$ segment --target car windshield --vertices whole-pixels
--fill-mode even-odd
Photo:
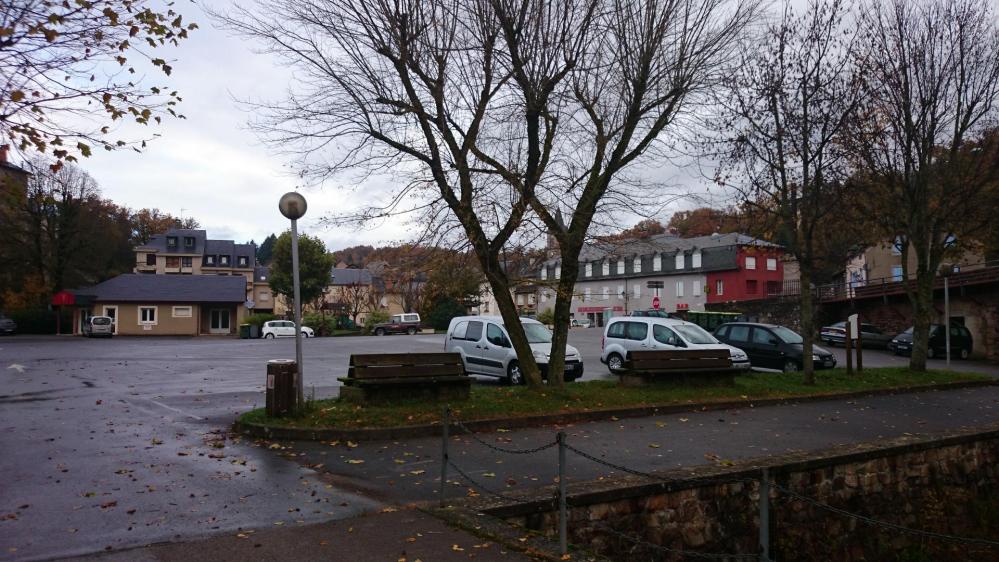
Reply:
[[[92,320],[93,324],[96,325],[108,325],[111,323],[111,319],[106,317],[97,317]]]
[[[712,344],[719,342],[710,334],[697,325],[675,325],[671,327],[681,335],[684,339],[693,344]]]
[[[798,344],[803,342],[802,337],[795,332],[785,327],[779,326],[771,329],[783,342],[791,344]]]
[[[903,334],[912,335],[914,327],[911,327],[907,329],[901,334]]]
[[[541,324],[527,323],[522,324],[527,337],[528,343],[532,344],[539,343],[551,343],[552,339],[552,335],[550,331]]]

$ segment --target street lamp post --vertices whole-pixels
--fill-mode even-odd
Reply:
[[[279,202],[279,209],[282,215],[289,219],[291,223],[291,238],[294,308],[296,365],[297,409],[304,405],[304,382],[302,349],[300,285],[299,268],[297,220],[303,216],[307,209],[307,203],[304,197],[296,192],[288,192],[282,196]]]

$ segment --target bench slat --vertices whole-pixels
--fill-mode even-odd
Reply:
[[[414,353],[392,354],[355,354],[350,357],[350,367],[408,365],[414,366],[425,365],[448,365],[461,364],[460,354],[454,353],[445,353]]]
[[[710,358],[708,359],[678,359],[656,360],[634,360],[630,362],[630,366],[631,370],[639,371],[660,370],[674,370],[692,368],[726,368],[732,366],[729,359]]]
[[[629,352],[629,358],[634,360],[643,359],[678,359],[721,358],[728,358],[730,354],[728,349],[709,350],[697,349],[693,350],[659,350],[633,351]]]
[[[392,378],[366,379],[360,379],[345,377],[341,377],[337,379],[349,386],[368,387],[373,387],[393,385],[411,385],[427,383],[442,384],[470,384],[471,379],[465,375],[457,376],[452,375],[450,376],[430,376],[426,377],[420,376],[411,376]]]
[[[439,376],[459,376],[464,375],[464,370],[460,362],[456,364],[439,364],[417,365],[358,366],[353,366],[348,369],[348,377],[359,380],[400,377]]]

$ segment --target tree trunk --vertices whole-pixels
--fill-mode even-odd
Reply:
[[[910,293],[910,300],[913,310],[913,346],[910,361],[910,370],[916,372],[925,372],[927,357],[930,325],[932,320],[933,302],[933,285],[935,278],[934,270],[926,271],[921,267],[917,267],[916,289]]]
[[[556,385],[564,388],[564,375],[555,377],[555,373],[565,373],[565,349],[568,342],[568,333],[570,326],[570,316],[572,297],[574,290],[576,275],[563,275],[558,283],[553,318],[554,329],[551,354],[548,365],[548,375],[549,385]]]
[[[512,297],[507,280],[502,272],[498,258],[489,255],[490,262],[485,263],[483,268],[485,272],[505,326],[518,359],[521,373],[528,386],[535,390],[543,388],[543,383],[540,371],[520,320],[519,314]]]
[[[803,384],[810,385],[815,385],[815,377],[813,356],[814,336],[814,319],[813,296],[811,284],[812,273],[810,260],[800,260],[800,315],[803,352],[802,358],[803,378]]]

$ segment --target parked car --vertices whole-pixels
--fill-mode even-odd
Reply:
[[[863,347],[867,347],[885,349],[891,341],[892,337],[884,332],[879,328],[871,324],[861,323],[861,338]],[[840,345],[845,345],[846,325],[845,320],[820,329],[820,340],[831,346]]]
[[[105,337],[109,338],[113,337],[114,330],[113,319],[106,316],[93,316],[88,319],[84,325],[83,330],[83,335],[87,337]]]
[[[753,367],[779,369],[788,372],[801,370],[803,366],[803,354],[802,337],[788,327],[766,324],[737,322],[724,324],[715,331],[715,336],[723,342],[743,349],[748,355]],[[818,346],[813,346],[813,361],[816,368],[833,368],[836,364],[836,360],[832,353]]]
[[[389,322],[375,324],[372,329],[372,333],[377,336],[382,336],[392,334],[400,334],[405,333],[411,335],[418,333],[422,328],[420,316],[418,313],[406,313],[402,314],[391,315]]]
[[[10,335],[15,333],[17,329],[16,323],[11,319],[5,316],[0,315],[0,334]]]
[[[646,310],[635,310],[630,313],[630,316],[635,317],[647,317],[668,318],[672,318],[668,313],[662,310],[652,309]]]
[[[464,316],[451,319],[445,339],[445,351],[460,353],[466,373],[498,377],[513,385],[522,384],[524,380],[517,356],[502,318],[498,316]],[[552,334],[544,325],[535,320],[523,318],[520,321],[525,331],[535,359],[545,380],[549,376],[548,366],[551,350]],[[567,344],[566,349],[564,380],[568,382],[574,381],[583,375],[584,367],[580,352]]]
[[[739,348],[720,342],[713,336],[695,324],[677,319],[653,317],[617,317],[611,319],[605,328],[602,344],[601,362],[613,373],[621,372],[630,352],[641,350],[657,350],[688,349],[709,350],[724,349],[728,350],[734,367],[743,370],[750,370],[750,362],[748,356]]]
[[[591,320],[585,318],[581,319],[575,319],[575,318],[571,320],[570,327],[575,327],[588,328],[592,326]]]
[[[951,324],[951,331],[950,342],[952,357],[959,357],[966,360],[973,352],[973,339],[969,330],[964,326],[957,324]],[[943,325],[933,324],[930,328],[929,344],[927,354],[928,358],[946,357],[946,334]],[[911,355],[913,343],[913,326],[895,337],[888,345],[888,350],[897,355]]]
[[[293,321],[279,320],[273,320],[264,323],[261,332],[261,337],[268,339],[272,339],[278,337],[296,337],[295,324]],[[315,334],[313,329],[304,325],[301,329],[302,336],[308,338],[314,337]]]

